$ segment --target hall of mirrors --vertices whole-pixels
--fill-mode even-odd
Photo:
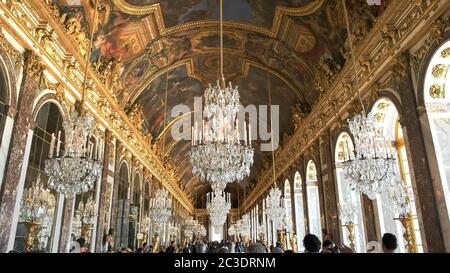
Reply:
[[[0,4],[0,252],[81,253],[143,252],[147,253],[238,252],[376,252],[421,253],[450,252],[450,97],[447,88],[450,84],[450,1],[383,1],[378,5],[356,0],[276,1],[189,1],[75,0],[6,1]],[[196,97],[206,106],[199,111],[195,109]]]

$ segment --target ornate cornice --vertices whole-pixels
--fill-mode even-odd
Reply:
[[[408,51],[412,47],[429,31],[430,27],[436,23],[438,18],[450,8],[450,2],[445,0],[437,1],[392,1],[388,7],[364,40],[359,43],[355,51],[358,78],[360,83],[362,96],[366,96],[375,90],[371,86],[388,71],[392,69],[392,63],[396,63],[395,59],[400,53]],[[309,147],[316,144],[315,140],[348,110],[351,103],[356,97],[356,88],[352,88],[352,84],[347,84],[354,82],[354,72],[349,61],[336,78],[288,143],[284,146],[277,159],[276,164],[277,173],[281,174],[288,168],[295,163],[298,158],[308,151]],[[259,183],[244,202],[241,209],[246,210],[263,194],[269,189],[272,184],[273,179],[270,171],[265,171]],[[361,61],[370,59],[370,62],[363,61]]]
[[[0,18],[23,47],[31,49],[45,63],[48,72],[63,85],[66,93],[71,97],[80,98],[81,92],[80,88],[84,79],[81,68],[86,67],[86,62],[75,43],[70,39],[66,39],[66,32],[61,25],[47,9],[47,1],[24,1],[10,1],[6,3],[0,2]],[[88,109],[101,125],[109,129],[138,160],[148,169],[189,212],[193,212],[193,206],[188,197],[178,186],[176,180],[166,169],[164,165],[153,152],[149,144],[145,142],[142,132],[137,128],[133,124],[110,93],[95,71],[88,69],[88,85],[85,102]],[[39,75],[38,63],[33,63],[37,65],[29,66],[33,76]],[[68,62],[73,68],[68,69]]]

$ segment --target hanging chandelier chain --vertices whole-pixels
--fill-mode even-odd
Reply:
[[[165,161],[165,151],[166,133],[166,127],[167,111],[168,93],[168,70],[166,71],[165,88],[165,95],[164,114],[164,124],[163,140],[162,159],[164,163]]]
[[[224,48],[223,41],[223,0],[220,0],[220,70],[221,76],[220,74],[221,79],[221,83],[223,88],[226,86],[224,74],[224,57],[223,46]]]
[[[273,139],[274,138],[273,131],[273,125],[272,110],[271,89],[270,77],[270,73],[271,72],[267,71],[267,75],[268,93],[269,98],[270,114],[270,121],[271,139],[272,139],[271,143],[272,151],[272,163],[273,179],[274,185],[276,188],[276,179],[275,160],[274,142]]]
[[[354,49],[353,41],[351,33],[350,26],[346,4],[346,0],[342,0],[343,5],[347,31],[349,44],[351,53],[352,63],[353,68],[355,76],[355,78],[357,89],[358,98],[364,112],[366,113],[365,107],[362,101],[362,100],[360,92],[360,87],[356,66],[356,59]]]
[[[84,74],[85,75],[82,89],[80,107],[80,109],[83,103],[84,103],[84,99],[85,93],[87,86],[87,81],[88,77],[87,73],[88,73],[89,64],[92,52],[93,43],[95,28],[97,22],[98,10],[98,0],[95,0],[95,5],[94,15],[92,21],[92,31],[91,29],[89,48],[86,59],[86,62]]]

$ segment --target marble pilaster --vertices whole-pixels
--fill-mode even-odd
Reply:
[[[41,62],[40,58],[27,51],[25,54],[25,67],[18,100],[17,111],[13,128],[13,133],[11,137],[11,143],[6,168],[6,172],[0,195],[0,252],[6,252],[12,226],[12,220],[18,191],[19,177],[23,166],[28,130],[34,127],[32,115],[32,105],[38,91],[38,82],[44,69],[44,65]]]

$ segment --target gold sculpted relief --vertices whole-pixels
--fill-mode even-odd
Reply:
[[[437,64],[439,65],[434,66],[432,70],[432,73],[433,77],[437,78],[441,78],[445,77],[446,72],[447,68],[446,65],[441,64]]]
[[[444,98],[444,94],[442,85],[438,84],[433,84],[430,88],[429,92],[431,97],[435,99],[437,99]]]

